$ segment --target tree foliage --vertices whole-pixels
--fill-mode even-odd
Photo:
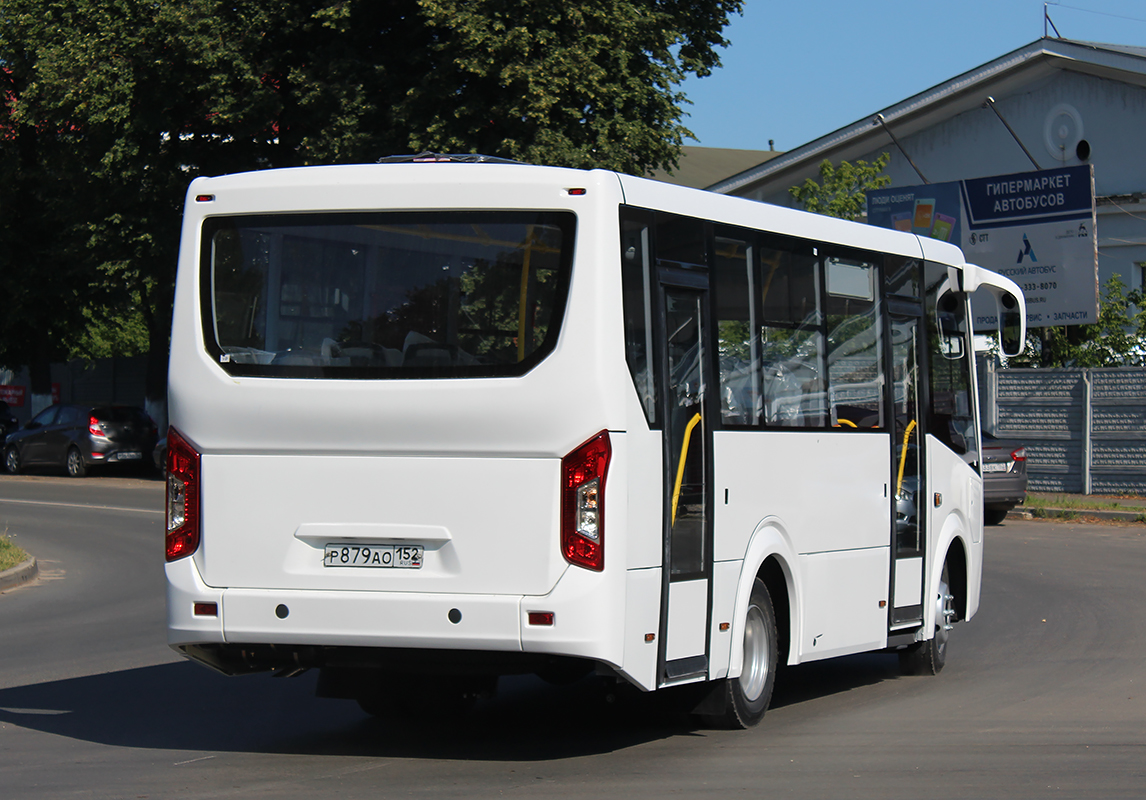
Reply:
[[[820,164],[820,182],[808,177],[802,185],[790,187],[789,192],[803,209],[811,212],[849,220],[858,220],[865,211],[865,191],[881,188],[890,184],[890,177],[883,173],[890,160],[889,153],[882,153],[872,164],[860,159],[853,164],[843,160],[837,168],[827,159]]]
[[[0,330],[0,362],[16,365],[50,357],[30,347],[28,331],[45,331],[54,357],[115,338],[84,331],[142,317],[153,359],[148,397],[162,397],[181,208],[187,183],[198,175],[311,164],[372,162],[382,155],[422,151],[475,152],[553,165],[609,168],[638,174],[674,166],[685,136],[680,84],[688,74],[706,75],[717,66],[729,15],[741,12],[740,0],[149,0],[0,0],[0,174],[6,185],[5,209],[23,208],[30,219],[0,218],[0,287],[10,305]]]

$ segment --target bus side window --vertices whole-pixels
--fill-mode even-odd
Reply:
[[[707,236],[704,222],[699,219],[657,212],[655,235],[656,261],[658,265],[707,267],[707,259],[706,252]]]
[[[782,246],[762,247],[758,288],[762,298],[763,318],[761,326],[760,356],[763,379],[762,395],[764,423],[771,426],[810,428],[824,428],[827,419],[819,263],[813,252],[797,252]]]
[[[626,360],[635,388],[649,424],[656,425],[656,397],[653,353],[651,263],[651,214],[624,208],[621,220],[621,269]]]
[[[827,356],[831,421],[834,426],[850,428],[884,428],[881,314],[876,278],[878,268],[872,263],[848,258],[830,257],[825,260],[827,295]]]
[[[762,409],[759,385],[759,360],[754,307],[753,244],[742,240],[717,236],[715,242],[714,274],[722,422],[733,425],[754,425],[758,423]]]

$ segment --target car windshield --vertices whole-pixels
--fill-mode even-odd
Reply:
[[[204,223],[202,279],[204,337],[208,348],[225,370],[235,375],[328,378],[457,377],[523,374],[555,346],[569,280],[575,217],[569,212],[506,211],[432,212],[287,215],[213,218]]]

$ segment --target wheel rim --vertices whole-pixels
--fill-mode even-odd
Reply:
[[[936,610],[936,618],[935,645],[941,658],[944,656],[950,632],[948,628],[954,612],[953,600],[949,586],[945,568],[940,581]]]
[[[82,471],[82,461],[79,452],[73,449],[74,450],[69,451],[67,465],[69,475],[76,476]]]
[[[18,454],[14,447],[8,449],[6,456],[6,464],[8,471],[14,473],[17,471],[19,463]]]
[[[764,615],[758,606],[753,605],[749,608],[746,620],[744,643],[744,657],[743,668],[739,679],[742,692],[749,702],[757,700],[762,694],[767,681],[769,665],[769,644]]]

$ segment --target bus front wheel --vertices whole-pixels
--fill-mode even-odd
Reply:
[[[745,620],[743,646],[744,652],[741,676],[722,680],[713,687],[714,696],[709,698],[710,705],[700,715],[703,721],[711,727],[728,728],[749,728],[759,723],[768,708],[774,684],[777,659],[777,630],[773,605],[769,591],[761,579],[755,579]]]
[[[906,675],[936,675],[944,668],[951,625],[955,617],[954,598],[950,590],[948,567],[945,561],[941,575],[939,589],[936,599],[936,614],[933,638],[922,642],[918,642],[899,652],[901,672]]]

